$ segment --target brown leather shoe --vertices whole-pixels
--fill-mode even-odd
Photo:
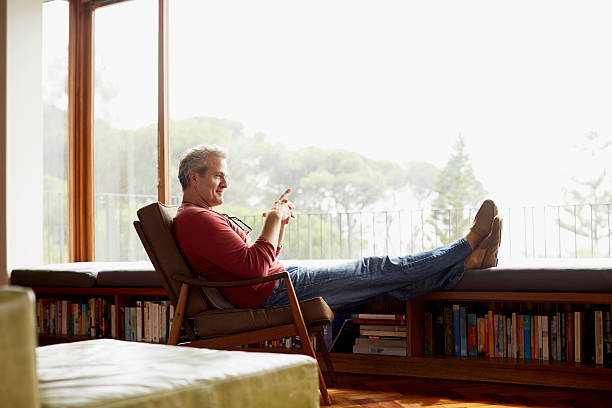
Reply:
[[[483,237],[487,237],[490,232],[492,228],[492,224],[494,217],[498,214],[498,210],[496,204],[491,200],[487,198],[482,204],[474,218],[474,222],[470,230]]]
[[[485,249],[485,253],[480,269],[490,268],[496,266],[497,266],[498,260],[497,255],[501,242],[502,222],[502,218],[497,214],[493,219],[490,233],[483,240],[477,248]]]

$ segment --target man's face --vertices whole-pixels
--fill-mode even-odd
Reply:
[[[227,164],[225,159],[220,157],[212,155],[208,157],[206,173],[202,176],[201,176],[195,172],[190,177],[195,177],[194,184],[198,198],[212,207],[220,205],[223,203],[223,196],[224,190],[228,187],[227,178]]]

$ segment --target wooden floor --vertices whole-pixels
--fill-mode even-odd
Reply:
[[[405,377],[371,376],[338,373],[338,385],[330,387],[329,391],[332,401],[332,407],[339,408],[355,407],[384,408],[417,407],[578,407],[612,407],[612,392],[608,392],[525,386],[440,380],[433,380]]]

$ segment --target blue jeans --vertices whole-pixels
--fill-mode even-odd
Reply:
[[[370,299],[385,297],[406,301],[438,289],[451,287],[463,277],[464,269],[464,259],[473,251],[464,237],[452,243],[423,253],[398,257],[367,257],[340,264],[327,266],[285,266],[289,275],[299,301],[321,296],[332,309],[366,302]],[[289,304],[284,281],[280,280],[267,300],[262,304],[264,308]]]

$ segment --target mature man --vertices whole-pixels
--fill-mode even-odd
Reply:
[[[285,227],[293,216],[294,206],[288,199],[291,189],[287,189],[264,215],[265,219],[260,236],[252,243],[247,231],[229,218],[212,209],[222,203],[225,190],[228,186],[227,152],[224,148],[213,145],[199,145],[187,151],[181,160],[178,175],[183,191],[183,200],[173,223],[174,233],[181,249],[194,271],[211,281],[241,280],[264,276],[286,270],[289,274],[299,300],[321,296],[332,308],[364,301],[384,294],[400,300],[407,300],[439,288],[451,286],[460,280],[465,269],[485,268],[497,265],[497,252],[501,238],[501,219],[492,200],[485,200],[475,218],[474,223],[466,236],[450,244],[427,252],[399,257],[368,257],[339,264],[321,267],[286,266],[278,261]],[[225,296],[235,307],[248,308],[277,306],[287,303],[283,281],[273,281],[246,287],[221,289]]]

